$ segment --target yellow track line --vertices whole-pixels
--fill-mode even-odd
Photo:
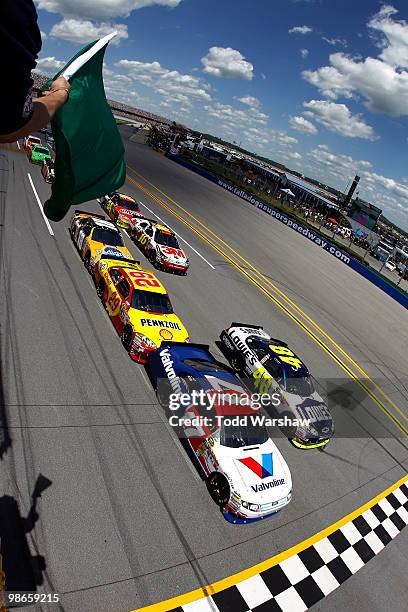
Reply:
[[[212,584],[170,599],[135,610],[132,612],[165,612],[219,592],[269,569],[275,566],[290,557],[301,552],[316,543],[322,539],[327,537],[374,506],[392,492],[398,488],[408,480],[408,476],[405,476],[368,502],[323,530],[283,552],[249,568]]]
[[[208,244],[233,266],[272,301],[314,340],[347,374],[351,378],[355,380],[366,392],[380,408],[393,422],[400,431],[406,436],[408,436],[408,430],[389,410],[377,397],[337,355],[311,330],[276,297],[247,272],[241,265],[236,262],[215,243],[187,221],[155,195],[144,188],[131,177],[128,176],[128,180],[147,194],[163,208],[168,211]]]
[[[205,229],[242,261],[247,265],[267,284],[282,296],[284,300],[288,303],[298,312],[344,356],[376,389],[401,416],[404,420],[408,420],[408,417],[399,407],[369,376],[353,359],[351,356],[346,353],[342,347],[338,345],[334,339],[326,332],[288,296],[284,292],[265,276],[252,264],[214,232],[209,228],[199,219],[193,215],[180,204],[170,196],[161,190],[142,175],[128,165],[128,167],[131,171],[152,187]],[[137,186],[146,193],[151,194],[144,187],[139,184]]]

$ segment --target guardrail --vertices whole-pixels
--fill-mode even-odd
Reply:
[[[377,272],[360,262],[331,242],[327,237],[315,230],[314,231],[278,209],[256,197],[252,194],[212,174],[203,168],[201,168],[171,153],[167,153],[166,156],[173,161],[191,170],[216,184],[230,193],[239,197],[289,227],[329,253],[337,259],[349,267],[368,280],[404,307],[408,309],[408,296],[406,293],[390,283]]]

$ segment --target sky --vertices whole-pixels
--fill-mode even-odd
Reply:
[[[361,176],[358,196],[380,207],[388,218],[408,231],[408,2],[400,0],[388,4],[372,0],[125,0],[35,0],[43,43],[36,70],[53,76],[84,44],[115,30],[119,33],[106,50],[104,72],[105,88],[108,97],[180,122],[196,130],[211,133],[344,191],[356,173]]]

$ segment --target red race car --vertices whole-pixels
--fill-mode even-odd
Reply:
[[[130,222],[133,218],[144,217],[143,213],[140,211],[138,203],[130,196],[118,192],[114,192],[110,195],[106,195],[99,199],[98,202],[108,215],[117,225],[126,229],[130,228]]]

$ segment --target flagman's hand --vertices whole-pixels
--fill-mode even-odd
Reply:
[[[49,90],[42,93],[43,96],[48,96],[55,93],[60,92],[59,97],[64,98],[64,103],[66,102],[69,96],[70,86],[69,82],[62,76],[60,76],[53,82]]]
[[[14,142],[36,131],[47,126],[53,117],[56,111],[67,102],[69,96],[70,84],[64,77],[60,76],[52,84],[50,90],[42,93],[42,95],[33,101],[33,113],[31,119],[21,128],[12,134],[4,135],[0,135],[0,142]]]

